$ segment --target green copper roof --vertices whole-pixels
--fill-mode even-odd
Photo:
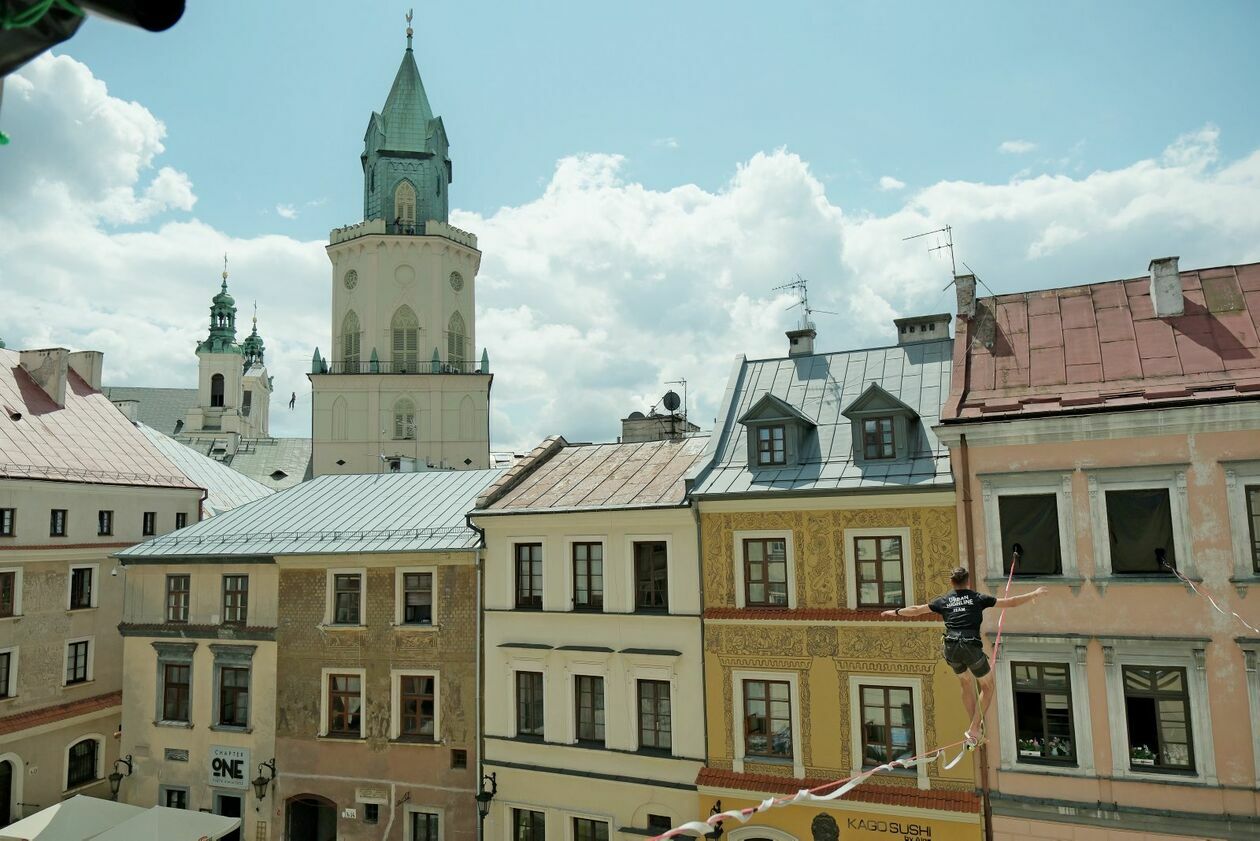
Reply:
[[[241,343],[241,348],[246,358],[247,365],[252,364],[263,364],[264,360],[265,347],[264,343],[257,330],[257,319],[255,315],[253,321],[253,325],[250,335]]]
[[[433,114],[410,45],[405,52],[381,114],[383,119],[386,138],[385,147],[392,151],[405,151],[418,152],[431,151],[428,147],[428,133]]]
[[[242,347],[236,342],[235,323],[236,307],[233,297],[227,292],[227,274],[226,269],[222,276],[222,284],[220,292],[213,297],[210,309],[210,327],[208,337],[197,345],[197,353],[242,353]]]

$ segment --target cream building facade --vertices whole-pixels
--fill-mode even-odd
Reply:
[[[497,841],[602,841],[656,834],[696,815],[695,777],[705,758],[699,576],[694,515],[686,503],[685,478],[704,448],[705,438],[631,444],[567,446],[563,439],[549,439],[510,471],[480,502],[470,521],[485,533],[485,625],[483,654],[485,689],[484,774],[494,774],[498,787],[485,827],[485,837]]]

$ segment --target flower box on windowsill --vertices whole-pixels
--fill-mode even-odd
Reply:
[[[1019,749],[1018,752],[1019,756],[1024,757],[1042,758],[1042,752],[1038,749]]]
[[[1131,761],[1133,765],[1152,766],[1156,763],[1153,758],[1139,758],[1133,757]]]

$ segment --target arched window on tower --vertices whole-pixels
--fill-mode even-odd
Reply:
[[[225,405],[224,398],[224,378],[222,374],[217,373],[211,376],[210,391],[210,405],[213,407],[222,407]]]
[[[395,192],[395,215],[396,223],[404,228],[414,229],[416,221],[416,191],[411,183],[405,180],[398,183]]]
[[[418,340],[419,324],[416,315],[408,306],[404,305],[395,312],[391,322],[391,356],[394,372],[411,373],[418,373]]]
[[[400,398],[395,402],[393,411],[394,427],[394,440],[414,440],[416,436],[415,411],[414,403],[410,399]]]
[[[466,358],[465,348],[467,339],[465,322],[458,311],[451,316],[448,324],[447,339],[447,358],[450,365],[461,368]]]
[[[334,402],[332,408],[332,436],[334,440],[346,440],[348,437],[348,406],[347,402],[343,396],[339,395]]]
[[[359,320],[355,311],[349,310],[343,320],[341,334],[342,361],[344,362],[346,372],[354,373],[359,371],[360,357],[360,338],[361,334]]]

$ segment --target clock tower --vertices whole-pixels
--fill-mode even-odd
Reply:
[[[364,221],[331,231],[326,251],[332,265],[332,339],[326,356],[316,349],[310,376],[313,392],[313,475],[489,467],[489,398],[492,379],[484,350],[477,356],[475,338],[475,288],[480,259],[476,236],[448,225],[448,192],[453,174],[444,124],[433,115],[412,51],[413,30],[408,25],[406,49],[383,109],[370,115],[361,156],[364,178]]]

